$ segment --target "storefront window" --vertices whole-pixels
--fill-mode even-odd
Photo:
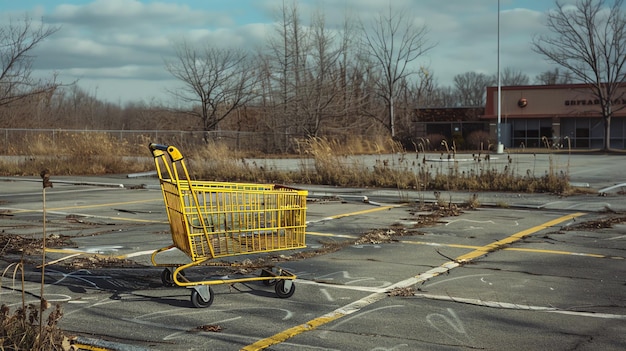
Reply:
[[[575,147],[585,148],[589,148],[590,144],[589,139],[590,132],[589,134],[589,128],[578,128],[578,126],[577,126],[575,134]]]

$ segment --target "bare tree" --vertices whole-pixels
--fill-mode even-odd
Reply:
[[[388,113],[388,122],[384,123],[390,132],[392,137],[395,137],[394,104],[394,99],[398,93],[398,86],[406,78],[416,72],[409,68],[409,64],[416,60],[435,46],[427,41],[428,28],[424,25],[416,25],[414,18],[410,12],[404,9],[393,10],[390,2],[388,10],[379,14],[375,19],[371,31],[361,22],[364,41],[372,60],[380,66],[380,80],[378,84],[379,94],[386,102]]]
[[[501,84],[507,86],[521,86],[529,84],[530,80],[528,76],[522,72],[514,69],[510,67],[506,67],[501,73]],[[495,75],[492,78],[493,81],[497,83],[497,75]]]
[[[411,140],[415,134],[414,125],[414,120],[416,108],[421,107],[431,107],[439,102],[435,93],[437,86],[434,76],[426,67],[423,67],[416,73],[417,79],[410,81],[406,79],[402,80],[398,88],[399,94],[396,105],[396,124],[399,130],[395,135],[401,140]]]
[[[481,73],[473,72],[465,72],[467,73],[459,74],[454,76],[454,83],[457,96],[458,96],[459,102],[462,106],[484,106],[485,103],[486,87],[494,84],[494,78]]]
[[[549,60],[568,70],[579,80],[589,85],[592,94],[599,102],[604,124],[604,151],[610,150],[610,129],[611,117],[617,109],[613,102],[624,97],[623,84],[626,80],[626,17],[623,11],[623,0],[614,0],[612,6],[608,5],[606,0],[579,0],[574,7],[556,2],[557,9],[549,12],[547,16],[547,26],[552,35],[540,35],[533,40],[533,50],[543,55]]]
[[[199,51],[184,42],[176,48],[176,60],[165,62],[166,70],[183,83],[184,88],[170,92],[186,105],[199,104],[201,110],[190,109],[184,111],[188,114],[200,118],[205,132],[217,130],[219,122],[254,98],[255,77],[254,70],[244,51],[237,49],[207,47]]]
[[[433,72],[426,67],[421,67],[417,74],[417,80],[413,82],[409,88],[412,92],[413,96],[412,99],[414,104],[420,106],[432,106],[435,95],[434,91],[438,88],[438,85]]]
[[[274,97],[272,101],[274,109],[267,122],[272,125],[271,130],[276,134],[275,141],[283,152],[289,147],[291,137],[301,135],[306,119],[302,110],[303,88],[308,66],[307,58],[310,47],[310,33],[302,23],[296,0],[289,2],[284,0],[276,13],[276,22],[274,34],[269,39],[264,56],[267,71],[269,74],[264,82],[265,86]]]
[[[360,106],[363,101],[364,97],[359,85],[355,83],[359,81],[356,74],[361,68],[361,61],[359,60],[358,45],[357,31],[358,31],[357,23],[354,18],[348,15],[348,11],[346,10],[339,41],[339,49],[340,53],[339,66],[341,97],[343,105],[335,121],[339,124],[338,128],[343,128],[347,127],[353,123],[359,123],[359,116]]]
[[[55,75],[48,80],[36,79],[32,77],[34,57],[31,52],[44,40],[57,32],[61,28],[33,23],[31,18],[26,16],[21,20],[17,22],[12,19],[8,25],[0,26],[0,106],[6,105],[16,101],[46,93],[52,93],[59,85],[56,81]]]
[[[341,113],[341,106],[339,102],[341,90],[341,74],[339,68],[342,51],[337,47],[335,34],[326,28],[324,15],[318,11],[313,14],[310,38],[311,42],[310,57],[310,65],[302,78],[301,99],[305,119],[303,121],[306,136],[318,136],[324,122],[328,123],[332,117]]]
[[[436,86],[430,94],[429,99],[431,102],[427,105],[423,106],[430,107],[450,107],[458,105],[458,99],[453,88],[449,86]]]
[[[572,75],[570,71],[560,72],[558,68],[553,69],[555,70],[546,71],[541,73],[535,77],[535,84],[546,85],[569,84],[571,84],[573,81]]]

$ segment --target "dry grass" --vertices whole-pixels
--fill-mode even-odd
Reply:
[[[0,306],[0,349],[5,350],[30,350],[34,351],[73,350],[69,340],[58,326],[58,322],[62,318],[63,314],[61,307],[57,304],[53,310],[47,313],[47,317],[40,333],[39,319],[44,317],[44,313],[49,306],[46,301],[42,301],[42,313],[36,305],[32,304],[18,308],[12,314],[6,305]]]
[[[42,253],[43,245],[41,238],[34,238],[13,234],[7,234],[3,232],[0,235],[0,256],[6,257],[6,255],[23,255],[28,256],[39,255]],[[46,243],[47,247],[68,247],[74,245],[69,237],[54,234],[48,236],[46,239]]]
[[[318,138],[320,137],[299,140],[297,149],[300,156],[306,156],[316,152],[323,151],[330,152],[336,155],[347,156],[354,155],[379,154],[397,151],[402,149],[401,144],[394,140],[387,137],[380,136],[376,138],[366,138],[350,135],[340,140],[336,139]]]
[[[71,342],[59,327],[58,324],[64,313],[58,304],[50,311],[51,304],[42,297],[38,306],[34,304],[26,304],[24,290],[24,263],[13,263],[4,269],[0,278],[0,289],[2,289],[2,282],[6,279],[12,279],[14,287],[16,278],[21,278],[22,304],[13,311],[5,304],[0,305],[0,350],[29,350],[38,351],[61,350],[72,350]]]
[[[269,169],[246,160],[244,154],[237,152],[218,142],[209,142],[200,147],[179,148],[184,154],[194,178],[204,180],[231,181],[268,183],[304,183],[343,186],[391,188],[404,190],[497,191],[567,194],[572,191],[569,185],[568,170],[556,170],[550,157],[550,169],[544,174],[537,176],[532,168],[520,176],[512,155],[507,155],[509,163],[502,167],[491,161],[488,154],[475,153],[473,164],[461,171],[453,146],[443,145],[446,149],[439,156],[442,162],[435,164],[426,161],[437,154],[419,153],[420,148],[410,152],[405,151],[399,143],[390,139],[370,140],[351,138],[342,141],[317,138],[300,141],[298,159],[313,161],[314,169],[309,169],[304,162],[299,170],[285,170]],[[42,136],[30,138],[28,145],[21,145],[24,149],[11,151],[24,156],[17,163],[5,162],[0,164],[0,175],[38,175],[42,169],[48,169],[51,175],[86,175],[117,174],[148,171],[155,169],[147,147],[149,140],[138,140],[134,143],[122,142],[110,135],[99,133],[81,133],[72,135],[57,134],[54,141]],[[366,164],[360,156],[364,154],[380,156],[371,164]]]
[[[48,169],[52,175],[85,175],[108,174],[145,171],[154,167],[148,160],[139,160],[136,155],[146,155],[148,141],[142,145],[125,142],[120,142],[116,139],[106,134],[98,133],[76,133],[72,134],[60,133],[55,136],[54,140],[42,135],[36,135],[30,138],[27,143],[12,146],[11,154],[15,153],[23,157],[16,162],[0,162],[0,171],[3,175],[20,176],[27,176],[38,175],[43,168]],[[16,151],[17,146],[22,148]]]
[[[550,168],[544,175],[536,176],[533,170],[527,170],[525,174],[519,176],[512,155],[507,155],[507,164],[502,168],[491,162],[489,155],[475,154],[473,164],[469,166],[469,171],[461,170],[454,151],[449,151],[440,155],[441,162],[437,165],[426,161],[427,153],[406,153],[398,143],[388,143],[379,149],[380,156],[371,167],[363,163],[349,148],[343,148],[335,142],[330,142],[323,139],[310,140],[308,152],[315,160],[315,174],[309,177],[312,183],[342,186],[374,187],[421,190],[503,191],[512,192],[548,193],[567,194],[570,190],[568,170],[560,171],[556,170],[552,158],[550,158]]]
[[[244,159],[244,155],[230,149],[226,145],[210,141],[202,147],[193,149],[186,155],[190,171],[196,179],[202,180],[240,182],[279,183],[294,183],[300,180],[299,172],[295,171],[291,172],[279,171],[275,169],[268,169],[254,163],[249,162]]]

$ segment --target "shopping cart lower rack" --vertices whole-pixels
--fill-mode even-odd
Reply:
[[[153,266],[166,267],[160,276],[165,285],[175,285],[192,288],[191,301],[195,307],[207,307],[212,304],[214,296],[211,285],[255,281],[261,281],[267,285],[274,285],[277,297],[286,298],[293,296],[295,275],[281,268],[263,268],[258,276],[235,278],[193,281],[186,278],[185,269],[200,265],[212,259],[232,256],[256,254],[284,250],[305,248],[306,210],[307,191],[271,184],[232,183],[191,180],[181,152],[176,147],[152,143],[149,147],[154,157],[156,170],[159,177],[172,237],[173,244],[154,251],[151,258]],[[191,263],[172,264],[156,262],[156,255],[175,247],[190,257]]]

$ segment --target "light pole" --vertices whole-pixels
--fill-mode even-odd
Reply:
[[[500,62],[500,0],[498,0],[497,29],[497,124],[496,128],[497,138],[497,153],[499,154],[503,153],[504,149],[503,145],[501,141],[501,85]]]

